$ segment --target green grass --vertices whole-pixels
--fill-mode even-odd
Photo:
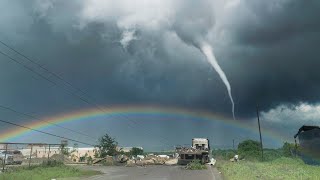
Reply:
[[[33,166],[29,168],[30,167],[20,167],[13,170],[9,172],[3,173],[0,174],[0,180],[49,180],[57,178],[75,177],[86,176],[91,176],[96,175],[101,173],[96,171],[81,170],[74,167],[67,166],[63,165],[53,167],[51,166]]]
[[[186,167],[186,169],[193,170],[198,170],[207,169],[207,166],[202,164],[201,164],[199,160],[193,160],[193,161],[189,163]]]
[[[227,179],[233,180],[234,179],[240,180],[257,179],[269,180],[270,179],[281,180],[304,179],[308,179],[312,180],[320,179],[320,166],[312,166],[304,164],[302,160],[293,158],[288,158],[282,157],[275,160],[265,162],[253,161],[246,161],[246,160],[235,163],[227,161],[218,161],[217,164],[218,169],[222,172],[223,176]]]

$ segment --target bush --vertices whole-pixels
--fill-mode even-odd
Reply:
[[[247,158],[245,159],[255,160],[260,159],[261,155],[260,147],[260,143],[258,141],[250,140],[246,140],[240,143],[239,142],[238,148],[238,152],[240,156],[240,158]]]
[[[264,149],[264,161],[272,161],[282,157],[283,155],[281,149]]]
[[[193,170],[198,170],[207,169],[207,166],[200,163],[200,160],[193,160],[193,161],[188,164],[187,163],[186,169]]]
[[[44,167],[53,167],[62,166],[65,164],[63,162],[54,160],[50,160],[42,162],[41,166]]]
[[[87,165],[92,165],[93,161],[93,159],[90,155],[88,158],[87,156]]]
[[[217,150],[213,150],[212,153],[213,157],[216,159],[228,160],[232,158],[233,158],[236,153],[236,151],[235,150],[227,149],[224,150],[220,149],[215,149]]]
[[[291,157],[295,155],[294,154],[296,147],[295,149],[295,144],[286,142],[284,142],[282,149],[283,156],[287,157]]]
[[[130,152],[129,154],[132,156],[142,155],[143,153],[143,149],[137,148],[138,147],[133,147]]]

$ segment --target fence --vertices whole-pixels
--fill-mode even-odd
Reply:
[[[20,166],[29,166],[34,165],[41,164],[46,161],[53,160],[62,161],[64,160],[64,156],[61,150],[62,145],[60,144],[55,144],[33,143],[12,143],[6,142],[4,143],[0,142],[0,163],[2,166],[2,171],[9,167]]]

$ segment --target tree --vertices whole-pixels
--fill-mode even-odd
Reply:
[[[113,156],[117,154],[117,152],[116,148],[118,145],[117,141],[113,138],[107,134],[106,134],[100,138],[99,141],[99,145],[95,146],[99,149],[98,150],[97,156],[101,158],[103,158],[107,156],[108,155]]]
[[[67,145],[63,144],[60,145],[60,150],[61,154],[69,156],[70,155],[69,148],[67,148]]]
[[[241,157],[245,157],[249,159],[258,159],[260,156],[261,155],[260,144],[258,141],[250,140],[246,140],[240,143],[239,142],[238,148],[238,152]]]
[[[73,153],[78,151],[78,144],[76,143],[74,143],[72,150],[70,153]]]
[[[143,153],[143,149],[135,147],[133,147],[130,152],[130,155],[134,156],[138,155],[142,155]]]
[[[294,155],[296,150],[295,144],[286,142],[284,142],[282,149],[283,156],[290,157]]]

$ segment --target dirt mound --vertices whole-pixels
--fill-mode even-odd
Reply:
[[[48,159],[58,161],[66,163],[73,163],[73,161],[66,156],[64,155],[59,154],[55,154],[53,155]]]

